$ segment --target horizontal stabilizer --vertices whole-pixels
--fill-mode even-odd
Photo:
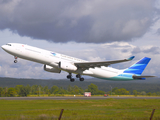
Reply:
[[[155,76],[139,76],[133,75],[133,79],[143,79],[151,77],[157,77]]]

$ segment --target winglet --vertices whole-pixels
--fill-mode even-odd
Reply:
[[[136,56],[133,56],[129,58],[126,60],[131,60]]]

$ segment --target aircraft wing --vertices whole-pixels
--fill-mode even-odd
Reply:
[[[93,68],[97,67],[106,66],[106,67],[112,64],[114,64],[128,61],[132,60],[134,57],[133,55],[132,57],[131,57],[127,59],[119,60],[109,61],[95,62],[86,62],[74,63],[77,67],[85,70],[86,69]]]

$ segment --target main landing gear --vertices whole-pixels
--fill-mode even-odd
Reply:
[[[76,79],[72,78],[72,73],[69,73],[69,75],[67,75],[67,79],[70,79],[71,82],[74,82],[75,80]],[[80,81],[84,81],[84,78],[80,76],[82,75],[78,74],[77,73],[76,78],[79,78]]]
[[[14,63],[17,63],[18,62],[17,59],[19,57],[15,56],[14,55],[15,61],[14,59]]]
[[[78,74],[77,73],[76,78],[79,78],[80,81],[84,81],[84,78],[80,76],[82,75]]]
[[[72,74],[70,72],[68,76],[67,74],[67,79],[70,79],[71,82],[74,82],[75,80],[76,79],[72,78]]]

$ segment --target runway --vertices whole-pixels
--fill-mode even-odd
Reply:
[[[108,97],[0,97],[0,100],[78,100],[76,99],[83,100],[95,100],[110,99],[160,99],[160,97],[114,97],[110,96]]]

